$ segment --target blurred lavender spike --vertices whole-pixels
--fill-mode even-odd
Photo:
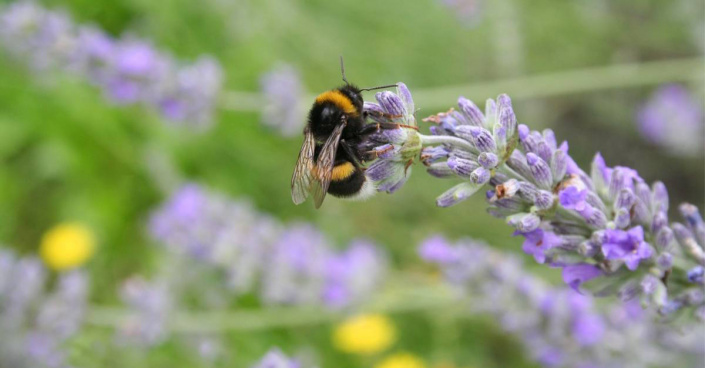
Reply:
[[[74,23],[66,13],[45,8],[31,1],[19,1],[0,7],[0,44],[20,62],[26,61],[31,68],[40,71],[50,69],[69,73],[101,89],[106,98],[117,104],[131,104],[138,103],[154,108],[163,118],[176,125],[204,129],[211,127],[216,100],[219,96],[223,77],[220,65],[212,58],[203,56],[191,64],[183,64],[167,53],[158,51],[151,43],[131,37],[115,39],[93,26]]]
[[[701,343],[705,333],[701,326],[685,326],[676,333],[681,336],[676,340],[670,326],[652,321],[648,316],[653,310],[644,311],[636,299],[612,304],[609,308],[599,308],[594,305],[592,298],[569,289],[552,287],[523,268],[520,260],[514,256],[495,251],[482,242],[466,239],[452,245],[442,237],[435,236],[422,243],[419,250],[421,258],[440,267],[448,283],[469,301],[469,308],[476,313],[488,313],[495,317],[506,331],[519,337],[524,344],[528,354],[539,363],[547,367],[598,367],[609,368],[663,365],[691,366],[705,357],[705,351]]]
[[[47,270],[39,260],[33,257],[19,257],[5,248],[0,248],[0,332],[0,367],[68,367],[66,343],[77,335],[82,326],[87,308],[88,277],[82,270],[76,270],[60,275],[53,290],[48,290]]]
[[[702,155],[705,147],[705,118],[702,103],[692,96],[685,87],[675,84],[660,86],[638,110],[636,116],[638,127],[642,135],[651,142],[656,144],[677,155],[692,156]]]
[[[234,201],[222,195],[210,192],[190,183],[178,191],[163,205],[153,213],[150,223],[151,235],[171,253],[184,257],[188,262],[225,273],[224,292],[236,297],[242,294],[254,292],[267,304],[321,305],[331,308],[344,308],[364,301],[376,290],[386,271],[387,263],[385,255],[374,245],[366,241],[354,240],[345,251],[335,251],[324,235],[309,224],[295,224],[285,227],[273,218],[258,212],[247,203]]]
[[[262,75],[260,79],[260,88],[264,96],[265,104],[262,114],[262,120],[264,124],[274,129],[284,136],[289,137],[300,134],[306,121],[305,112],[302,99],[306,94],[300,75],[294,67],[288,64],[279,65]]]

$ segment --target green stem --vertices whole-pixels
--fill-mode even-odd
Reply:
[[[279,328],[292,328],[334,322],[346,317],[345,311],[335,311],[313,307],[271,307],[256,310],[187,312],[177,311],[170,314],[168,322],[168,326],[171,331],[177,333],[200,333],[230,331],[246,331],[265,330]],[[385,293],[381,293],[377,299],[366,305],[362,306],[361,311],[389,314],[432,310],[436,312],[444,310],[456,309],[459,301],[450,290],[438,285],[428,285],[426,286],[417,286],[412,289],[401,290],[397,287],[391,288]],[[91,306],[86,317],[86,323],[96,327],[117,328],[127,321],[130,316],[130,311],[122,308],[102,306]]]
[[[415,90],[413,94],[417,107],[427,109],[448,106],[449,101],[454,101],[461,95],[473,100],[483,100],[489,96],[495,96],[501,93],[507,93],[514,100],[543,98],[547,97],[604,90],[653,85],[669,82],[688,81],[703,81],[705,60],[701,57],[693,58],[625,64],[611,65],[526,76],[486,82]],[[238,111],[261,111],[264,98],[262,94],[253,92],[227,91],[222,93],[220,104],[223,109]],[[314,101],[315,95],[301,97],[306,101]]]
[[[421,141],[422,146],[435,145],[446,144],[469,151],[475,153],[479,153],[475,147],[465,140],[457,137],[451,136],[434,136],[424,135],[419,133],[418,135]]]

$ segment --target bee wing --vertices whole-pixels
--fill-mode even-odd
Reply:
[[[320,208],[326,194],[331,181],[332,173],[334,166],[338,145],[342,132],[346,125],[347,124],[343,123],[338,125],[325,143],[318,157],[316,164],[315,177],[315,181],[312,189],[316,208]]]
[[[304,139],[292,177],[291,184],[291,193],[293,202],[298,205],[304,202],[311,191],[313,175],[312,171],[314,162],[315,139],[309,127],[307,126],[304,131]]]

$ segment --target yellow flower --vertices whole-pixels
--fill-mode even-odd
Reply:
[[[345,321],[336,327],[333,337],[333,343],[339,350],[350,353],[365,354],[371,354],[382,351],[389,347],[396,340],[396,331],[391,321],[386,316],[378,314],[367,314],[353,317]]]
[[[398,353],[393,355],[389,356],[375,366],[375,368],[426,368],[426,363],[418,357],[412,354],[408,353]]]
[[[44,262],[51,268],[59,271],[73,268],[84,264],[94,254],[95,243],[93,233],[86,227],[80,224],[74,223],[64,223],[56,226],[47,231],[42,238],[40,248],[40,255]]]

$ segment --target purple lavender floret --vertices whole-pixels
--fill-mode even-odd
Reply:
[[[31,1],[18,1],[0,8],[0,44],[18,61],[27,61],[30,67],[39,70],[58,70],[80,78],[101,89],[106,98],[117,104],[141,104],[151,107],[172,123],[202,129],[211,126],[216,102],[219,95],[223,77],[220,65],[210,57],[201,57],[191,64],[181,63],[167,53],[158,51],[151,43],[128,36],[116,40],[94,26],[77,24],[64,12],[47,9]]]
[[[679,338],[675,339],[669,326],[655,321],[650,317],[654,309],[644,310],[636,299],[598,306],[593,298],[570,289],[553,287],[524,269],[519,259],[512,255],[499,252],[480,242],[468,239],[452,244],[440,236],[435,236],[423,242],[419,248],[421,258],[439,267],[448,282],[473,312],[491,314],[506,331],[518,337],[523,343],[528,355],[541,365],[549,367],[597,367],[608,368],[670,365],[689,366],[703,358],[702,340],[705,336],[705,330],[694,325],[687,326],[677,332]],[[567,283],[580,282],[599,276],[602,271],[593,265],[575,265],[564,268]]]

